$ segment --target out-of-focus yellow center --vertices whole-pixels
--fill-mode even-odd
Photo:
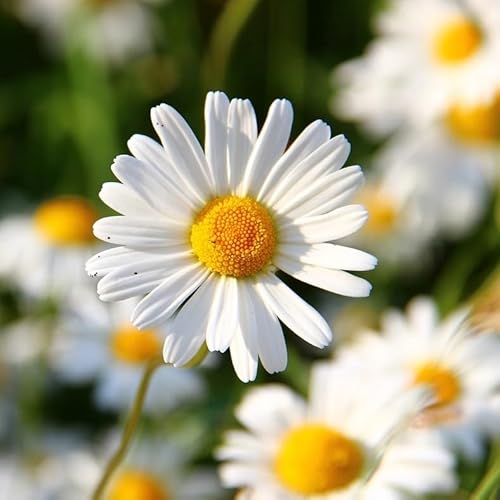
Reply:
[[[92,231],[92,227],[98,216],[97,213],[89,203],[84,199],[73,197],[62,197],[43,202],[35,212],[34,217],[35,226],[39,233],[52,244],[60,246],[75,246],[91,244],[95,240]]]
[[[251,198],[234,196],[217,197],[207,204],[196,218],[191,228],[190,239],[193,251],[197,258],[211,270],[222,275],[243,278],[251,276],[259,272],[270,262],[276,246],[276,233],[270,213],[259,203]]]
[[[363,228],[364,232],[374,235],[382,235],[391,231],[394,227],[398,216],[396,206],[394,200],[389,197],[379,189],[367,187],[363,189],[358,198],[359,202],[366,207],[369,215],[367,222]]]
[[[431,406],[435,408],[445,406],[454,401],[460,396],[461,390],[460,382],[456,374],[451,370],[434,361],[430,361],[416,366],[414,374],[414,384],[425,384],[431,387],[434,392],[436,402]]]
[[[111,346],[114,356],[121,361],[128,363],[136,364],[148,362],[159,356],[161,351],[161,341],[155,330],[144,330],[140,331],[131,324],[124,324],[115,331],[111,338]]]
[[[128,470],[119,475],[112,485],[108,496],[107,500],[169,500],[169,496],[164,487],[159,480],[149,473],[137,470]]]
[[[433,55],[437,62],[441,64],[448,65],[458,64],[463,62],[473,55],[478,49],[482,42],[482,34],[478,26],[472,20],[462,16],[457,16],[445,23],[435,32],[432,42]]]
[[[339,490],[347,486],[359,477],[363,467],[364,459],[363,452],[358,444],[341,433],[324,425],[318,424],[307,424],[292,430],[287,434],[282,442],[274,463],[276,475],[286,488],[296,493],[304,495],[319,495]]]
[[[473,106],[469,106],[461,104],[454,105],[448,112],[446,118],[446,124],[454,136],[466,143],[479,144],[490,144],[496,142],[500,142],[500,90],[491,102]]]

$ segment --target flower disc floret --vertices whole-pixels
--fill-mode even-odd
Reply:
[[[364,462],[363,452],[357,443],[340,432],[320,424],[307,424],[290,431],[283,440],[275,460],[275,470],[279,479],[286,488],[297,493],[305,495],[320,495],[344,488],[357,479],[362,470]]]
[[[46,201],[35,211],[34,218],[35,227],[42,236],[51,243],[58,246],[70,246],[87,245],[91,243],[95,240],[92,230],[92,227],[98,216],[97,213],[89,203],[85,199],[70,197],[62,197]]]
[[[439,63],[448,65],[462,63],[473,55],[480,47],[482,40],[482,35],[480,30],[474,22],[464,16],[458,16],[442,25],[434,35],[433,44],[434,57]]]
[[[429,361],[418,366],[415,371],[414,384],[425,384],[430,386],[433,390],[436,401],[433,407],[440,407],[445,406],[453,402],[460,396],[461,390],[460,382],[456,374],[450,369],[434,361]]]
[[[128,470],[121,474],[116,480],[111,489],[108,500],[169,500],[169,497],[165,491],[165,489],[156,478],[149,473],[137,470]]]
[[[470,105],[456,104],[449,110],[446,119],[446,124],[455,137],[466,143],[479,144],[489,144],[500,141],[500,93],[499,91],[491,102],[475,105]]]
[[[112,347],[112,351],[116,359],[128,363],[145,363],[159,357],[161,352],[161,341],[155,330],[144,330],[140,331],[131,324],[125,324],[118,328],[111,337]]]
[[[275,250],[277,238],[272,218],[267,209],[250,197],[240,197],[231,195],[214,199],[207,204],[196,218],[191,228],[190,239],[193,251],[197,258],[211,270],[222,275],[240,278],[245,278],[256,274],[269,264]]]

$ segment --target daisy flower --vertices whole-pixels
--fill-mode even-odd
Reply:
[[[50,44],[57,47],[63,45],[66,39],[77,36],[81,42],[96,58],[114,62],[121,62],[130,55],[137,55],[148,52],[153,46],[154,19],[149,11],[148,4],[154,4],[162,0],[19,0],[18,11],[20,16],[29,22],[40,27],[47,37]]]
[[[0,277],[12,282],[30,297],[39,298],[50,296],[61,299],[89,286],[90,281],[82,269],[86,260],[101,246],[92,233],[92,226],[99,216],[96,211],[84,198],[68,197],[59,197],[45,201],[30,215],[10,215],[0,221],[0,238],[4,241],[9,241],[9,245],[2,245],[0,264]]]
[[[33,455],[22,456],[4,453],[0,458],[0,490],[9,498],[20,500],[89,500],[100,477],[106,456],[116,446],[115,439],[118,436],[114,434],[94,446],[84,442],[43,444],[35,453],[37,460],[33,460]],[[105,496],[106,500],[220,500],[222,489],[219,484],[215,473],[212,469],[189,466],[190,456],[169,439],[168,443],[154,435],[139,435],[131,449],[126,461],[116,473]]]
[[[406,260],[425,253],[437,239],[457,239],[467,234],[480,220],[484,213],[490,198],[490,186],[481,159],[473,152],[463,150],[450,141],[437,128],[429,128],[426,132],[406,131],[393,137],[375,157],[371,176],[359,195],[359,201],[367,207],[370,217],[367,224],[354,238],[388,261]]]
[[[467,311],[459,310],[440,323],[435,304],[428,298],[416,298],[409,304],[407,316],[393,310],[383,317],[382,332],[368,331],[359,335],[354,343],[338,352],[340,359],[350,360],[373,376],[377,373],[407,374],[414,386],[428,386],[434,391],[435,403],[419,415],[414,426],[432,430],[440,434],[449,446],[465,454],[468,459],[479,459],[483,450],[483,438],[499,432],[499,416],[492,403],[497,393],[500,382],[498,367],[500,356],[500,337],[490,334],[476,335],[466,321]]]
[[[500,55],[500,4],[495,0],[422,0],[418,2],[411,0],[392,0],[377,21],[378,37],[369,48],[365,56],[344,64],[334,72],[334,79],[340,86],[340,92],[334,102],[334,107],[342,116],[362,122],[372,133],[383,134],[395,129],[402,123],[423,124],[434,118],[443,116],[457,106],[477,106],[489,104],[494,100],[500,86],[500,67],[498,63]]]
[[[190,455],[173,443],[167,444],[162,436],[139,436],[138,440],[132,448],[128,457],[125,462],[117,472],[110,484],[106,498],[110,500],[217,500],[222,499],[223,490],[213,469],[206,467],[194,467],[189,465]]]
[[[380,467],[382,457],[387,453],[399,431],[423,406],[427,398],[426,392],[420,390],[404,391],[407,380],[400,377],[383,378],[373,381],[360,379],[358,371],[328,363],[320,363],[315,366],[312,373],[310,396],[308,403],[285,386],[275,385],[263,386],[250,390],[236,410],[236,417],[247,430],[227,432],[224,443],[216,453],[218,458],[227,462],[219,470],[224,486],[241,489],[237,499],[295,500],[308,499],[322,500],[382,498],[370,496],[370,479]],[[386,487],[392,491],[392,498],[398,498],[398,488],[406,486],[402,480],[391,488],[388,481]],[[413,450],[409,447],[407,459],[411,460]],[[418,449],[414,455],[418,462]]]
[[[126,301],[114,304],[104,304],[97,299],[94,294],[80,294],[78,304],[71,313],[63,314],[57,325],[57,331],[51,351],[51,364],[60,377],[72,383],[81,383],[96,379],[95,399],[99,407],[109,410],[122,410],[129,407],[140,383],[145,366],[149,361],[161,357],[162,344],[166,335],[164,330],[159,328],[140,331],[130,323],[129,317],[135,301]],[[183,403],[200,397],[203,392],[203,382],[196,371],[162,366],[154,373],[144,404],[144,412],[160,414]]]
[[[330,127],[319,120],[309,125],[287,149],[292,122],[292,106],[287,100],[275,100],[259,135],[253,107],[248,100],[234,99],[230,101],[221,91],[207,95],[205,109],[205,153],[184,120],[173,108],[165,104],[153,108],[150,117],[163,145],[143,136],[133,136],[128,144],[133,156],[123,155],[116,158],[111,170],[122,183],[105,183],[100,194],[102,200],[122,215],[99,220],[94,226],[94,234],[102,240],[118,246],[94,256],[87,264],[88,273],[101,278],[97,288],[101,300],[114,301],[145,294],[132,313],[132,323],[142,330],[172,318],[163,353],[165,361],[179,367],[188,362],[206,342],[209,350],[223,352],[229,348],[236,373],[243,382],[255,379],[259,357],[267,372],[283,371],[287,363],[287,353],[280,320],[295,333],[314,346],[323,347],[331,341],[331,331],[324,319],[276,276],[278,269],[302,281],[338,294],[355,297],[367,296],[372,288],[368,282],[347,272],[373,269],[376,258],[358,250],[329,243],[356,232],[366,222],[367,212],[361,205],[345,205],[361,183],[363,176],[359,166],[342,167],[351,149],[343,136],[330,137]]]

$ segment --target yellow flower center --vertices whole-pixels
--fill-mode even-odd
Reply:
[[[230,196],[216,198],[207,204],[196,218],[191,228],[190,239],[193,251],[197,258],[211,270],[222,275],[243,278],[251,276],[259,272],[270,262],[276,246],[276,233],[270,213],[258,202],[248,197]]]
[[[418,385],[423,384],[429,385],[432,389],[436,398],[436,402],[431,406],[434,408],[446,406],[454,401],[460,396],[461,390],[460,381],[454,372],[434,361],[429,361],[417,366],[414,375],[414,384]]]
[[[293,492],[304,495],[318,495],[342,489],[358,478],[363,468],[364,458],[362,450],[358,444],[338,431],[320,424],[307,424],[292,430],[285,436],[275,460],[275,471],[282,484]]]
[[[446,118],[446,123],[450,131],[459,139],[466,143],[479,144],[487,144],[500,141],[500,92],[498,92],[493,100],[489,103],[470,106],[458,104],[452,107],[448,112]]]
[[[98,217],[97,213],[89,203],[84,199],[73,197],[62,197],[50,200],[42,204],[36,211],[34,215],[34,219],[35,227],[42,236],[51,243],[58,246],[74,246],[91,244],[94,240],[92,229],[94,223]]]
[[[394,228],[398,215],[394,200],[387,196],[379,189],[367,187],[363,190],[358,198],[360,203],[365,206],[369,214],[368,220],[363,229],[366,233],[374,235],[382,235],[388,233]]]
[[[482,40],[482,33],[476,24],[471,20],[463,16],[456,16],[441,26],[434,35],[432,47],[434,57],[437,62],[446,65],[451,65],[461,63],[470,57],[477,51],[481,44]]]
[[[167,500],[170,498],[162,484],[153,476],[149,473],[137,470],[130,470],[122,473],[113,483],[108,496],[108,500]]]
[[[131,324],[124,324],[114,332],[111,338],[111,348],[114,355],[118,360],[128,363],[136,364],[148,362],[159,356],[161,352],[161,341],[155,330],[144,330],[140,331]]]

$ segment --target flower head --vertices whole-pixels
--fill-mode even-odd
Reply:
[[[331,332],[324,319],[276,276],[276,271],[281,270],[302,281],[335,293],[355,297],[368,295],[371,287],[368,282],[347,272],[373,269],[376,258],[363,252],[329,242],[351,234],[363,225],[368,215],[361,205],[345,205],[364,178],[359,166],[342,167],[349,153],[349,144],[343,136],[330,137],[330,128],[319,120],[311,123],[287,149],[292,122],[292,105],[284,99],[274,101],[259,135],[253,107],[248,100],[228,99],[222,92],[207,94],[205,109],[206,134],[204,152],[186,122],[172,107],[163,104],[151,110],[152,123],[163,145],[143,136],[133,136],[128,143],[133,156],[123,155],[116,158],[112,170],[122,183],[105,183],[100,195],[104,202],[123,215],[101,219],[94,226],[95,236],[118,247],[98,254],[87,263],[88,274],[100,277],[98,292],[102,300],[113,301],[145,294],[132,314],[132,322],[139,328],[148,328],[168,320],[170,324],[163,352],[165,361],[178,366],[186,364],[206,342],[209,350],[222,352],[229,348],[236,372],[244,382],[255,379],[259,357],[267,372],[277,372],[286,368],[287,354],[280,320],[305,340],[318,347],[325,347],[331,340]]]
[[[227,433],[224,443],[217,452],[218,458],[226,462],[219,469],[224,486],[242,489],[238,498],[264,498],[271,500],[323,499],[328,500],[351,498],[361,499],[378,498],[372,492],[372,478],[378,475],[376,489],[384,487],[392,493],[391,498],[399,498],[398,491],[413,491],[401,478],[393,486],[383,478],[395,479],[398,465],[389,459],[382,468],[382,457],[390,453],[393,440],[426,401],[426,392],[418,389],[405,392],[405,378],[379,378],[375,380],[361,380],[358,369],[329,363],[321,363],[314,366],[309,401],[305,401],[287,387],[276,385],[263,386],[249,391],[236,411],[237,418],[247,429]],[[414,471],[418,472],[420,450],[414,453],[406,446],[406,464],[415,464]],[[405,449],[403,444],[399,442],[399,449]]]

